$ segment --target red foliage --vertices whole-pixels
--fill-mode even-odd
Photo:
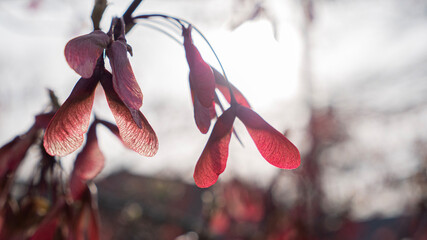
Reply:
[[[275,129],[270,125],[256,113],[250,109],[242,106],[238,106],[236,112],[237,116],[244,124],[262,156],[271,164],[279,168],[288,169],[296,169],[300,164],[300,155],[298,149],[282,134]]]
[[[34,143],[37,138],[38,128],[32,127],[26,134],[19,136],[15,138],[10,142],[3,146],[0,150],[0,178],[4,178],[6,174],[16,171],[17,167],[19,166],[21,162],[24,158],[30,146]]]
[[[107,49],[107,55],[109,56],[113,71],[113,75],[108,72],[104,67],[103,57],[99,58],[92,77],[88,79],[80,79],[76,85],[67,101],[61,106],[50,123],[45,135],[44,144],[47,152],[52,155],[64,156],[74,151],[83,144],[83,135],[87,130],[89,123],[94,96],[94,92],[98,82],[101,82],[106,94],[107,100],[115,118],[119,131],[121,137],[126,146],[145,156],[152,156],[157,152],[158,146],[158,141],[154,131],[144,116],[139,110],[142,104],[142,94],[136,81],[126,55],[127,54],[126,47],[124,40],[118,40],[109,45]],[[81,63],[84,57],[88,57],[86,53],[82,54],[80,47],[85,45],[79,42],[85,43],[89,40],[76,38],[66,52],[71,56],[78,55]]]
[[[101,171],[104,165],[105,159],[98,145],[98,142],[96,134],[96,126],[93,122],[89,130],[87,136],[87,140],[86,144],[82,150],[77,156],[74,166],[74,170],[76,175],[85,180],[92,179]]]
[[[204,149],[202,154],[199,159],[194,172],[194,178],[197,186],[205,188],[211,186],[217,181],[218,177],[225,169],[228,156],[228,147],[230,139],[233,121],[237,117],[243,122],[261,154],[269,163],[277,167],[287,169],[292,169],[297,168],[300,164],[300,155],[298,149],[282,134],[276,130],[251,109],[232,102],[230,107],[218,120]]]
[[[218,177],[225,169],[228,156],[228,146],[230,141],[232,129],[232,125],[234,121],[235,117],[233,110],[231,108],[226,111],[219,117],[217,121],[206,145],[196,165],[194,175],[194,179],[197,186],[204,188],[208,187],[212,185],[217,181]]]
[[[59,109],[47,127],[44,137],[44,145],[47,152],[51,155],[65,156],[72,152],[73,152],[83,144],[84,136],[88,128],[94,99],[94,94],[98,81],[99,75],[95,74],[94,76],[88,79],[81,78],[75,86],[69,97]]]
[[[215,90],[215,78],[212,70],[210,66],[205,62],[201,56],[199,50],[193,45],[191,34],[192,27],[191,24],[188,28],[182,27],[182,34],[184,38],[184,46],[186,54],[187,61],[190,69],[189,77],[190,85],[193,89],[195,97],[200,101],[201,105],[207,108],[210,108],[214,100]]]
[[[0,212],[0,239],[99,239],[99,220],[95,188],[91,187],[92,181],[104,168],[105,158],[99,147],[95,127],[100,123],[117,135],[125,146],[145,156],[155,156],[159,146],[155,131],[140,110],[143,102],[143,95],[133,72],[127,53],[132,53],[125,37],[125,31],[131,29],[134,19],[130,16],[140,2],[136,0],[129,8],[122,19],[114,18],[108,33],[98,30],[70,40],[65,47],[64,54],[67,62],[72,69],[81,76],[65,102],[60,107],[56,97],[51,96],[52,108],[49,112],[38,115],[34,124],[27,133],[14,139],[0,149]],[[186,21],[168,16],[153,14],[144,17],[161,17],[176,21],[182,32],[184,48],[189,69],[189,82],[194,109],[194,116],[197,127],[204,134],[208,132],[212,121],[218,116],[215,107],[219,106],[222,112],[217,120],[206,145],[197,163],[193,177],[198,187],[205,188],[214,184],[221,173],[225,170],[234,120],[238,118],[243,122],[261,154],[268,162],[279,168],[292,169],[300,166],[300,156],[297,148],[283,135],[272,127],[253,111],[244,95],[222,74],[205,62],[193,42],[191,33],[193,26]],[[261,222],[265,215],[264,198],[253,195],[241,186],[230,186],[226,191],[225,197],[231,206],[218,208],[212,216],[209,225],[210,229],[218,234],[225,234],[236,220],[252,224]],[[15,173],[30,147],[38,143],[41,159],[27,190],[19,201],[13,202],[11,191]],[[96,118],[90,126],[92,110],[96,89],[100,82],[104,90],[108,104],[117,125]],[[63,171],[56,156],[64,156],[73,152],[83,145],[85,133],[87,141],[75,160],[73,170],[67,182],[63,180]],[[171,238],[184,233],[183,229],[173,224],[163,224],[164,231],[157,233],[165,238]],[[217,88],[231,106],[226,111],[216,93]],[[103,13],[102,2],[98,2],[94,9],[94,15]],[[111,73],[105,68],[104,56],[109,58]],[[41,133],[42,129],[46,129],[42,140]]]
[[[78,74],[84,78],[89,78],[93,75],[94,71],[97,61],[103,52],[106,47],[111,43],[111,39],[108,35],[98,29],[89,34],[80,36],[73,39],[69,41],[65,47],[64,54],[68,63],[72,69],[76,71]]]
[[[111,45],[107,48],[106,53],[110,60],[112,71],[112,80],[114,89],[117,94],[123,102],[129,109],[132,113],[139,110],[140,107],[142,106],[143,96],[142,92],[136,80],[127,55],[127,49],[126,40],[123,38],[119,38],[118,40],[111,43]]]
[[[105,71],[106,76],[100,81],[105,91],[107,101],[117,124],[120,136],[125,145],[139,154],[146,156],[154,156],[158,149],[158,140],[154,131],[145,116],[138,110],[130,111],[121,100],[114,90],[112,86],[111,74]]]

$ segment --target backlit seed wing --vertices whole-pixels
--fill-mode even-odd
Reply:
[[[77,156],[76,160],[74,164],[74,168],[72,173],[72,177],[76,176],[84,180],[89,180],[94,178],[100,173],[104,166],[105,158],[100,149],[98,144],[98,140],[96,134],[96,124],[92,123],[87,134],[87,140],[85,145],[82,150]]]
[[[158,149],[158,139],[153,129],[143,114],[138,110],[133,110],[133,112],[124,104],[114,90],[112,82],[112,75],[106,71],[104,76],[101,81],[103,87],[106,94],[107,101],[115,119],[119,132],[121,138],[127,147],[144,156],[154,156]],[[135,117],[140,124],[140,128],[135,121]]]
[[[138,111],[142,105],[143,99],[143,95],[141,90],[136,80],[127,55],[127,50],[126,43],[120,40],[112,43],[110,47],[106,51],[109,58],[112,70],[112,77],[113,87],[115,91],[120,98],[123,103],[130,109]]]
[[[211,67],[205,62],[201,56],[199,51],[194,45],[192,41],[191,34],[191,26],[188,28],[183,28],[184,46],[186,54],[186,58],[190,69],[190,81],[193,87],[193,91],[203,106],[209,108],[214,100],[215,90],[215,79]]]
[[[200,102],[198,98],[194,93],[192,85],[190,80],[190,86],[192,98],[192,100],[194,108],[194,116],[196,124],[201,133],[206,134],[208,131],[210,127],[212,117],[212,113],[216,112],[215,111],[215,107],[214,102],[212,102],[210,107],[208,108],[203,106]]]
[[[194,175],[193,175],[195,182],[198,187],[205,188],[209,187],[214,184],[217,180],[219,176],[225,169],[227,161],[228,155],[230,138],[231,138],[232,127],[235,117],[234,110],[230,108],[221,115],[218,119],[216,123],[209,139],[196,165]]]
[[[89,78],[92,76],[98,59],[101,55],[110,42],[110,37],[106,34],[100,30],[96,30],[91,33],[77,37],[69,41],[66,46],[64,52],[66,60],[70,67],[74,70],[81,76],[84,78]]]
[[[53,155],[64,156],[74,151],[82,145],[84,137],[83,135],[87,131],[89,124],[91,112],[94,100],[94,95],[95,89],[98,83],[98,79],[96,78],[85,79],[81,78],[77,83],[68,98],[58,110],[50,122],[46,130],[44,137],[44,146],[48,154]]]
[[[298,150],[286,137],[271,126],[255,112],[248,108],[241,106],[237,106],[237,116],[244,124],[262,156],[271,164],[277,167],[285,169],[296,169],[300,164],[300,155]]]

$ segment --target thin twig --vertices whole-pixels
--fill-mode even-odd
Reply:
[[[228,88],[230,92],[230,99],[231,97],[230,103],[233,107],[234,106],[238,104],[236,99],[232,90],[231,84],[228,79],[223,66],[213,47],[208,40],[199,29],[186,20],[177,17],[173,17],[168,15],[162,14],[143,14],[145,15],[140,15],[133,18],[134,19],[147,19],[153,17],[162,17],[162,18],[175,20],[177,22],[183,27],[186,27],[182,24],[184,23],[192,27],[203,39],[207,44],[213,53],[218,62],[228,86]]]
[[[126,33],[130,31],[135,24],[131,15],[133,14],[133,13],[142,1],[143,0],[134,0],[123,15],[122,17],[124,21],[125,25]]]
[[[147,22],[145,23],[138,23],[138,24],[155,30],[160,32],[164,34],[180,45],[182,45],[182,42],[177,38],[163,29],[154,24],[154,22]]]
[[[107,6],[107,4],[106,0],[95,0],[95,2],[91,17],[94,29],[94,30],[98,30],[100,29],[99,24],[102,18],[104,12]]]

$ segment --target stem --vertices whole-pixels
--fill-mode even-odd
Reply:
[[[106,0],[95,0],[95,2],[93,10],[91,16],[92,21],[94,29],[94,30],[98,30],[100,29],[99,24],[103,15],[104,12],[107,6],[107,4]]]
[[[201,32],[197,27],[193,26],[193,30],[194,28],[196,31],[205,41],[206,42],[213,53],[218,62],[223,73],[223,75],[227,83],[230,94],[230,104],[233,105],[237,104],[237,100],[236,100],[234,95],[232,89],[231,85],[225,72],[224,68],[215,51],[210,43],[207,39]],[[191,24],[186,21],[184,20],[185,23],[189,24]]]
[[[153,17],[160,17],[162,18],[176,21],[182,27],[184,27],[185,26],[181,23],[183,22],[188,23],[188,22],[182,19],[163,14],[146,14],[144,15],[140,15],[132,18],[135,19],[147,19]]]
[[[133,18],[134,19],[147,19],[153,17],[161,17],[170,20],[170,19],[174,20],[179,23],[182,27],[186,27],[182,24],[184,23],[188,25],[191,25],[192,27],[204,40],[206,42],[213,53],[219,64],[224,77],[226,81],[228,86],[227,86],[230,92],[230,99],[231,97],[230,104],[233,105],[233,106],[237,104],[237,100],[236,100],[232,90],[231,85],[226,74],[223,66],[211,44],[198,28],[194,26],[189,22],[183,19],[166,15],[162,14],[146,14],[144,15],[140,15]]]
[[[142,1],[143,0],[134,0],[123,15],[122,17],[124,21],[126,28],[126,33],[130,31],[135,24],[131,15],[136,9]]]
[[[139,24],[155,30],[160,32],[164,34],[180,45],[182,45],[182,41],[181,43],[180,40],[171,34],[159,27],[152,23],[155,23],[151,21],[150,23],[141,23]]]
[[[225,110],[220,101],[217,94],[215,92],[215,101],[218,105],[223,113],[224,111],[225,113]],[[244,146],[244,145],[236,131],[234,127],[233,129],[233,133],[238,141],[241,145],[243,148]],[[218,119],[218,116],[217,117]]]
[[[47,89],[49,94],[50,99],[53,110],[55,110],[55,111],[59,109],[61,105],[59,102],[59,101],[56,95],[53,90],[49,89]]]

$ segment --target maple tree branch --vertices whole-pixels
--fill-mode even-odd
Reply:
[[[130,31],[135,24],[131,15],[133,15],[132,14],[143,0],[134,0],[123,15],[122,17],[124,21],[125,25],[125,31],[126,33]]]
[[[107,1],[105,0],[95,0],[95,2],[91,17],[94,29],[94,30],[98,30],[100,29],[99,24],[105,10],[107,6]]]

